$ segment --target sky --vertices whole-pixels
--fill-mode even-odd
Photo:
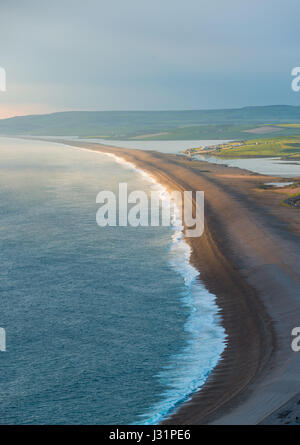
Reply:
[[[9,0],[0,0],[0,66],[6,70],[7,92],[0,92],[0,117],[70,110],[171,110],[227,108],[255,105],[284,104],[300,105],[300,94],[291,90],[291,69],[300,65],[299,34],[300,0],[84,0]]]

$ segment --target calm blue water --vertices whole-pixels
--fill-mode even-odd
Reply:
[[[282,160],[279,158],[252,158],[230,159],[222,159],[216,156],[210,155],[199,155],[194,158],[197,159],[218,164],[223,164],[234,167],[237,167],[265,175],[272,175],[286,177],[298,177],[300,174],[300,162],[293,160]],[[184,151],[189,148],[201,147],[202,145],[209,146],[229,142],[225,140],[202,140],[154,141],[140,140],[120,141],[105,139],[89,139],[90,142],[94,142],[106,145],[144,150],[155,150],[164,153],[179,153]],[[66,139],[86,141],[88,140],[71,137]]]
[[[231,167],[236,167],[248,170],[257,173],[265,175],[272,175],[287,178],[300,177],[300,162],[293,160],[282,160],[279,158],[251,158],[229,159],[223,159],[216,156],[202,155],[196,155],[195,159],[203,160],[209,162],[217,164],[227,165]]]
[[[1,297],[0,326],[6,328],[7,352],[0,353],[0,424],[106,424],[157,423],[201,386],[219,359],[224,347],[224,331],[221,326],[214,298],[197,280],[197,272],[189,263],[190,250],[173,228],[97,227],[95,217],[98,206],[94,200],[100,190],[117,191],[118,182],[127,182],[129,190],[143,190],[150,192],[152,185],[136,171],[126,168],[104,155],[73,149],[55,144],[0,138],[0,293]]]
[[[145,140],[116,140],[96,138],[86,139],[82,139],[75,137],[69,137],[66,139],[74,140],[78,140],[84,142],[88,142],[86,141],[117,147],[130,148],[142,150],[154,150],[159,152],[172,154],[179,153],[192,148],[199,147],[203,145],[208,146],[229,142],[228,140],[161,140],[151,140],[153,141]]]

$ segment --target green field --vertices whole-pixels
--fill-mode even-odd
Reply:
[[[80,111],[62,112],[43,115],[21,116],[0,120],[0,135],[64,136],[97,137],[115,139],[173,140],[228,139],[248,140],[258,137],[263,138],[278,136],[285,137],[293,135],[300,135],[300,106],[281,106],[246,107],[237,109],[209,110],[163,111]]]
[[[222,157],[229,157],[233,158],[238,157],[265,157],[278,156],[288,158],[300,158],[300,136],[292,136],[290,137],[281,137],[261,139],[255,139],[244,141],[243,145],[237,148],[227,149],[222,149],[213,153],[215,155]]]
[[[300,138],[300,125],[291,126],[263,125],[248,125],[226,124],[219,124],[217,125],[199,125],[187,126],[166,130],[166,134],[152,137],[148,135],[145,137],[139,137],[139,139],[148,140],[202,140],[206,140],[211,139],[218,140],[230,140],[234,139],[243,140],[252,139],[256,136],[260,135],[260,138],[268,138],[274,136],[274,133],[286,137],[299,134]],[[269,131],[264,131],[261,135],[259,130],[264,128],[269,127]]]
[[[300,128],[300,124],[298,123],[288,123],[286,124],[277,124],[278,127],[289,128]]]

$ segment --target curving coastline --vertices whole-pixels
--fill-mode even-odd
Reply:
[[[191,247],[187,242],[184,236],[184,228],[178,219],[179,209],[175,206],[172,216],[172,225],[173,233],[170,243],[170,252],[176,251],[176,261],[170,259],[170,265],[183,277],[187,290],[187,295],[182,295],[180,299],[183,305],[191,307],[191,312],[184,326],[184,330],[190,332],[190,341],[183,350],[171,358],[174,362],[168,368],[161,371],[160,376],[168,388],[163,394],[160,401],[153,405],[144,413],[140,415],[140,420],[133,424],[152,425],[160,423],[170,416],[178,407],[189,399],[193,393],[203,386],[212,369],[217,365],[226,346],[226,333],[219,319],[219,308],[215,301],[215,296],[209,293],[199,278],[199,271],[191,263]],[[163,201],[169,194],[168,190],[164,187],[151,175],[131,162],[127,161],[123,158],[109,152],[101,152],[107,156],[113,158],[116,162],[138,173],[160,193],[160,197]],[[202,331],[202,336],[207,340],[199,342],[198,334],[208,322],[204,314],[210,318],[206,333]],[[201,362],[204,343],[206,351],[206,363]],[[186,380],[185,384],[178,385],[177,381],[179,376]],[[90,150],[86,148],[82,151]]]
[[[299,325],[300,317],[300,279],[297,265],[300,259],[299,250],[299,217],[294,210],[280,207],[280,196],[257,190],[260,184],[278,178],[253,174],[239,169],[209,164],[199,161],[190,161],[178,156],[69,141],[60,139],[50,141],[98,151],[109,151],[146,171],[169,190],[205,190],[205,230],[202,237],[187,239],[192,248],[192,264],[201,272],[201,278],[208,290],[217,296],[217,303],[221,310],[222,322],[228,336],[229,341],[220,361],[201,390],[193,396],[191,400],[180,407],[178,411],[162,423],[171,424],[198,424],[207,423],[230,424],[258,423],[298,393],[297,379],[300,362],[300,356],[292,352],[290,346],[290,334],[292,327]]]

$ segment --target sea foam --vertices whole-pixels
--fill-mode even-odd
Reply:
[[[216,296],[209,292],[199,278],[199,272],[191,263],[191,248],[184,238],[184,228],[181,223],[179,209],[174,202],[172,217],[172,231],[169,249],[171,266],[182,277],[184,284],[184,290],[180,296],[182,306],[187,309],[189,314],[183,328],[187,335],[186,345],[180,352],[170,357],[168,365],[161,370],[157,377],[166,389],[161,395],[159,400],[146,411],[140,415],[138,420],[133,424],[148,425],[159,424],[163,419],[167,418],[177,410],[181,404],[189,400],[195,392],[201,389],[211,372],[217,365],[226,346],[227,336],[224,328],[221,323],[220,309],[216,302]],[[83,148],[79,149],[108,156],[125,168],[129,168],[137,172],[157,190],[159,190],[161,199],[170,200],[170,196],[166,188],[147,172],[121,157],[109,152],[101,152]]]

